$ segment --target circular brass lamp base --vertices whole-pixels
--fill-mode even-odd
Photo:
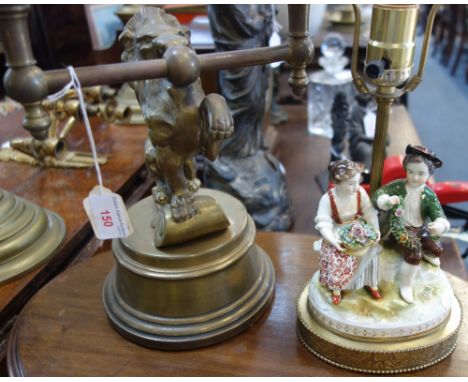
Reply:
[[[249,327],[270,304],[274,290],[274,270],[271,261],[265,252],[254,244],[255,234],[255,225],[239,201],[223,192],[204,189],[197,193],[215,198],[229,220],[230,226],[224,230],[183,244],[160,248],[154,247],[151,220],[155,215],[153,198],[147,198],[134,205],[128,212],[136,233],[125,239],[114,240],[113,251],[117,264],[106,279],[103,291],[103,299],[105,310],[112,324],[121,335],[143,346],[166,350],[180,350],[206,346],[223,340],[236,334]]]
[[[264,251],[255,245],[247,256],[258,257],[259,281],[243,298],[217,310],[201,315],[184,318],[172,318],[153,316],[146,316],[132,309],[122,301],[116,293],[115,282],[116,274],[114,269],[106,281],[104,293],[104,302],[108,316],[115,329],[122,335],[132,341],[147,347],[165,350],[179,350],[196,348],[213,344],[233,336],[248,328],[261,314],[268,306],[273,294],[273,268],[270,260]],[[216,288],[224,288],[221,284]]]
[[[298,325],[297,330],[300,340],[314,355],[335,366],[359,372],[384,374],[410,372],[428,367],[441,361],[452,353],[456,345],[457,336],[461,321],[462,313],[460,304],[455,297],[449,319],[436,330],[423,337],[401,341],[389,342],[367,342],[341,336],[330,331],[316,321],[307,308],[309,283],[307,284],[298,298],[297,303]]]
[[[42,264],[56,252],[65,237],[66,229],[63,219],[56,214],[22,198],[0,189],[0,285],[28,272]]]

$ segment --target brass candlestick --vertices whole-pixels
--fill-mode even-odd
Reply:
[[[0,34],[4,47],[6,58],[7,71],[4,78],[5,90],[9,96],[23,105],[25,110],[25,116],[23,120],[23,127],[30,132],[32,137],[26,138],[17,138],[5,143],[0,150],[0,161],[16,161],[32,165],[73,168],[89,167],[93,165],[91,154],[67,150],[65,139],[79,114],[78,104],[73,105],[75,117],[70,116],[63,129],[59,134],[57,124],[60,118],[52,112],[48,112],[44,106],[43,101],[50,92],[42,70],[38,67],[32,53],[27,21],[30,6],[22,5],[0,6]],[[104,115],[103,108],[97,108],[95,114]],[[117,112],[126,113],[115,106],[112,115]],[[91,96],[97,97],[95,89],[88,92]],[[102,164],[106,162],[105,158],[99,158]],[[106,106],[105,110],[110,110],[110,106]]]
[[[66,230],[63,219],[55,213],[14,195],[0,188],[0,284],[3,284],[24,274],[42,264],[58,250],[65,236]]]
[[[127,118],[123,119],[118,119],[114,122],[117,124],[128,125],[144,125],[145,123],[141,110],[134,91],[128,84],[129,83],[124,83],[118,91],[115,98],[119,105],[123,105],[131,111],[131,115]]]
[[[65,225],[63,219],[56,214],[8,192],[0,189],[0,283],[4,283],[21,275],[37,267],[53,255],[59,248],[65,236]],[[43,109],[40,102],[47,94],[47,87],[40,69],[36,66],[32,53],[28,34],[26,21],[29,8],[21,5],[0,6],[0,26],[1,36],[9,68],[4,79],[5,88],[11,97],[23,103],[26,113],[23,125],[39,143],[48,139],[48,128],[51,122],[49,115]],[[20,157],[27,157],[26,153],[16,152]],[[50,150],[47,144],[40,147]],[[28,90],[23,89],[26,83]],[[1,151],[0,156],[5,152]]]
[[[418,5],[374,5],[372,14],[371,29],[364,69],[364,75],[368,84],[358,72],[358,56],[361,16],[358,5],[353,5],[355,13],[355,23],[353,47],[352,68],[353,80],[359,92],[368,93],[377,99],[377,117],[372,157],[371,180],[371,194],[380,187],[383,167],[385,142],[388,127],[390,108],[395,99],[410,91],[414,90],[421,82],[427,55],[431,32],[438,6],[434,5],[429,14],[425,32],[423,45],[417,74],[411,77],[411,72],[413,67]]]
[[[40,107],[49,114],[50,121],[50,125],[48,129],[48,137],[43,140],[38,140],[33,137],[25,138],[16,138],[11,140],[5,144],[0,151],[0,160],[5,161],[14,161],[37,166],[48,166],[62,168],[77,168],[90,167],[94,165],[92,154],[87,152],[73,151],[67,149],[66,138],[71,131],[76,122],[81,119],[81,112],[79,102],[72,90],[63,100],[59,100],[55,102],[43,101]],[[93,105],[88,104],[87,109],[88,115],[97,115],[105,119],[110,121],[114,119],[115,101],[104,104]],[[98,163],[105,164],[108,159],[104,156],[98,156]]]

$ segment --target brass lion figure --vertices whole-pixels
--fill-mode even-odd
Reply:
[[[170,202],[172,218],[178,223],[189,219],[199,213],[193,202],[193,194],[200,186],[200,181],[196,176],[195,154],[201,153],[211,160],[216,159],[221,147],[222,141],[233,134],[233,120],[225,100],[222,96],[215,94],[205,95],[201,85],[197,56],[190,44],[190,32],[186,27],[181,25],[175,17],[156,7],[148,7],[143,9],[129,20],[119,38],[124,48],[122,61],[135,61],[166,58],[169,78],[140,80],[130,83],[135,92],[148,128],[149,137],[145,145],[145,158],[148,169],[156,180],[153,195],[155,202],[162,206]],[[178,70],[189,66],[192,71]]]

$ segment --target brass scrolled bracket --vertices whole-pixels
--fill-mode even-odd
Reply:
[[[441,5],[433,5],[429,13],[425,30],[423,44],[417,73],[407,82],[403,89],[404,93],[415,90],[422,81],[422,77],[425,67],[431,35],[435,17],[440,6]]]
[[[417,5],[374,5],[369,44],[367,48],[365,72],[369,85],[358,72],[358,56],[360,33],[361,15],[359,5],[353,5],[355,20],[351,71],[357,90],[362,93],[368,93],[377,99],[377,115],[372,157],[371,180],[371,195],[380,187],[384,160],[384,150],[389,123],[390,107],[394,100],[406,93],[415,89],[421,82],[427,56],[429,41],[434,19],[438,6],[434,5],[431,9],[425,31],[424,41],[417,74],[410,77],[413,64],[414,41],[417,18]],[[373,65],[374,72],[367,70]]]
[[[356,87],[359,92],[364,94],[369,93],[369,89],[360,75],[359,76],[358,70],[359,48],[360,36],[361,14],[359,6],[355,4],[353,4],[354,13],[355,17],[354,30],[352,51],[351,70],[353,81]]]
[[[422,77],[426,63],[431,34],[436,14],[440,5],[433,5],[429,13],[425,30],[423,44],[417,73],[406,81],[405,85],[401,88],[392,89],[391,94],[387,94],[377,87],[370,88],[358,71],[359,45],[360,36],[361,14],[359,6],[355,4],[353,4],[355,19],[352,53],[351,71],[354,83],[357,89],[361,93],[368,93],[374,97],[391,98],[396,98],[400,97],[406,93],[415,90],[422,81]]]
[[[69,90],[63,99],[54,102],[46,101],[24,106],[28,109],[29,116],[23,123],[34,123],[38,124],[47,122],[43,129],[47,132],[47,138],[39,140],[34,137],[22,138],[16,138],[4,143],[0,151],[0,161],[14,161],[31,165],[48,167],[71,168],[80,168],[91,167],[94,163],[91,153],[67,150],[66,138],[77,121],[81,119],[80,105],[75,90]],[[131,109],[120,105],[114,97],[116,90],[103,86],[83,89],[88,116],[96,116],[110,123],[118,120],[124,123],[131,118]],[[108,159],[104,156],[98,156],[99,164],[105,164]]]
[[[46,139],[39,140],[33,137],[21,138],[16,138],[4,144],[0,151],[0,161],[14,161],[31,165],[48,167],[71,168],[81,168],[93,166],[93,158],[91,153],[67,150],[66,138],[80,116],[79,102],[75,99],[66,99],[53,102],[46,101],[42,102],[38,110],[46,112],[50,122],[47,131],[48,135]],[[103,109],[93,105],[88,105],[87,110],[91,115],[98,114]],[[105,164],[108,159],[104,156],[98,156],[98,163]],[[59,131],[59,125],[65,120],[63,126]]]

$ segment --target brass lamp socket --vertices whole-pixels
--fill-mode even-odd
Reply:
[[[415,45],[415,35],[417,23],[418,5],[374,5],[373,8],[369,42],[368,43],[364,72],[369,81],[378,86],[398,86],[402,84],[410,78],[413,66]]]

